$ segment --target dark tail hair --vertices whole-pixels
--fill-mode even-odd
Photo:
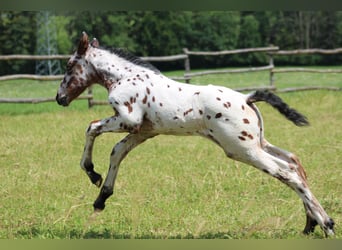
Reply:
[[[250,94],[246,101],[248,105],[249,104],[260,101],[264,101],[271,105],[275,108],[283,115],[289,120],[293,122],[295,125],[300,126],[305,126],[309,125],[309,123],[306,117],[294,109],[290,108],[282,99],[273,93],[268,91],[269,90],[258,90]]]

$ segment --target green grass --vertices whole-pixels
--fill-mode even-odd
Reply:
[[[247,165],[226,158],[221,149],[209,141],[198,137],[159,136],[146,142],[131,152],[121,165],[113,196],[108,199],[106,209],[95,217],[92,213],[92,204],[99,191],[89,180],[79,167],[79,163],[84,143],[84,133],[90,121],[112,115],[111,107],[97,106],[89,111],[85,101],[76,101],[68,108],[61,108],[54,103],[34,104],[0,104],[0,163],[1,171],[0,194],[0,238],[18,239],[35,238],[238,238],[262,238],[311,239],[323,237],[323,233],[318,227],[313,235],[305,236],[301,234],[305,221],[304,209],[300,200],[295,193],[276,180]],[[258,104],[263,114],[266,130],[266,138],[274,144],[294,152],[300,157],[308,175],[310,187],[328,213],[336,221],[336,238],[341,239],[342,208],[341,131],[342,113],[341,104],[342,92],[318,91],[279,94],[286,102],[308,116],[312,126],[305,128],[295,127],[269,106],[262,103]],[[0,97],[46,97],[55,95],[58,83],[12,81],[0,83]],[[95,168],[104,176],[108,168],[109,155],[113,146],[125,134],[104,134],[97,139],[94,150]],[[303,84],[331,84],[322,80],[327,76],[318,75],[308,76],[303,80],[297,75],[288,74],[284,82],[297,82],[299,78]],[[229,80],[227,84],[242,81],[263,83],[257,75]],[[104,99],[107,93],[95,87],[95,94]],[[211,84],[220,84],[222,79],[210,79]],[[336,86],[342,85],[336,80]]]

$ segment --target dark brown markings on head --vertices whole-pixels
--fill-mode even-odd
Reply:
[[[241,136],[238,136],[238,137],[240,140],[245,141],[246,140],[245,137]]]
[[[212,116],[208,115],[206,116],[209,121],[211,118],[211,117]]]
[[[248,119],[246,118],[244,118],[243,121],[245,124],[249,124],[250,123]]]
[[[215,119],[216,117],[217,119],[221,117],[222,117],[222,113],[218,113],[215,115]]]
[[[172,120],[175,120],[180,119],[176,116],[172,118],[174,119]]]
[[[200,108],[199,113],[201,116],[203,113],[203,112]]]

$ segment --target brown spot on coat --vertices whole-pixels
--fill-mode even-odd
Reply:
[[[240,140],[245,141],[247,139],[245,137],[239,136],[238,137]]]
[[[229,102],[227,102],[222,105],[226,108],[227,108],[227,109],[231,107],[231,103]]]
[[[142,101],[143,104],[146,104],[147,102],[147,96],[146,94]]]
[[[189,114],[189,113],[193,111],[193,109],[191,107],[190,109],[184,112],[183,115],[185,116]]]
[[[129,102],[124,102],[124,105],[127,106],[129,114],[130,113],[133,111],[133,108]]]
[[[209,121],[211,118],[211,117],[212,116],[208,115],[206,116]]]
[[[250,123],[248,119],[246,118],[244,118],[243,121],[245,124],[249,124]]]
[[[150,92],[150,90],[147,86],[146,88],[147,93],[149,96]]]
[[[241,133],[243,136],[247,136],[249,134],[245,131],[243,131]]]
[[[217,113],[215,116],[216,119],[220,118],[221,116],[222,118],[222,113]]]

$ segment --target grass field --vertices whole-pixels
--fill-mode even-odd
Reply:
[[[110,107],[98,106],[88,110],[86,101],[77,101],[67,108],[63,108],[54,103],[34,104],[0,104],[0,163],[1,171],[0,194],[0,238],[111,238],[262,238],[311,239],[324,237],[323,233],[318,227],[313,235],[304,236],[301,232],[305,224],[305,216],[302,203],[295,193],[278,181],[251,167],[226,158],[222,150],[209,141],[198,137],[159,136],[145,143],[130,153],[122,163],[113,196],[107,201],[105,210],[96,216],[92,216],[92,204],[99,192],[79,167],[79,163],[84,144],[84,133],[90,121],[112,115]],[[342,117],[342,92],[322,91],[303,92],[279,94],[285,101],[306,115],[311,123],[311,127],[301,128],[295,127],[269,106],[262,103],[258,104],[263,114],[266,129],[265,134],[269,141],[298,155],[306,169],[312,190],[328,213],[336,222],[336,238],[341,239],[342,207],[342,132],[341,127]],[[0,97],[54,97],[58,86],[57,82],[9,81],[0,83]],[[290,86],[325,85],[342,87],[342,77],[337,74],[279,74],[275,83],[282,87]],[[229,87],[264,85],[268,82],[267,72],[235,75],[222,75],[198,78],[193,82],[225,85]],[[105,134],[97,139],[94,151],[95,168],[104,176],[108,167],[109,155],[113,146],[125,134]],[[95,87],[95,94],[104,99],[106,92]],[[178,74],[173,72],[168,75]]]

